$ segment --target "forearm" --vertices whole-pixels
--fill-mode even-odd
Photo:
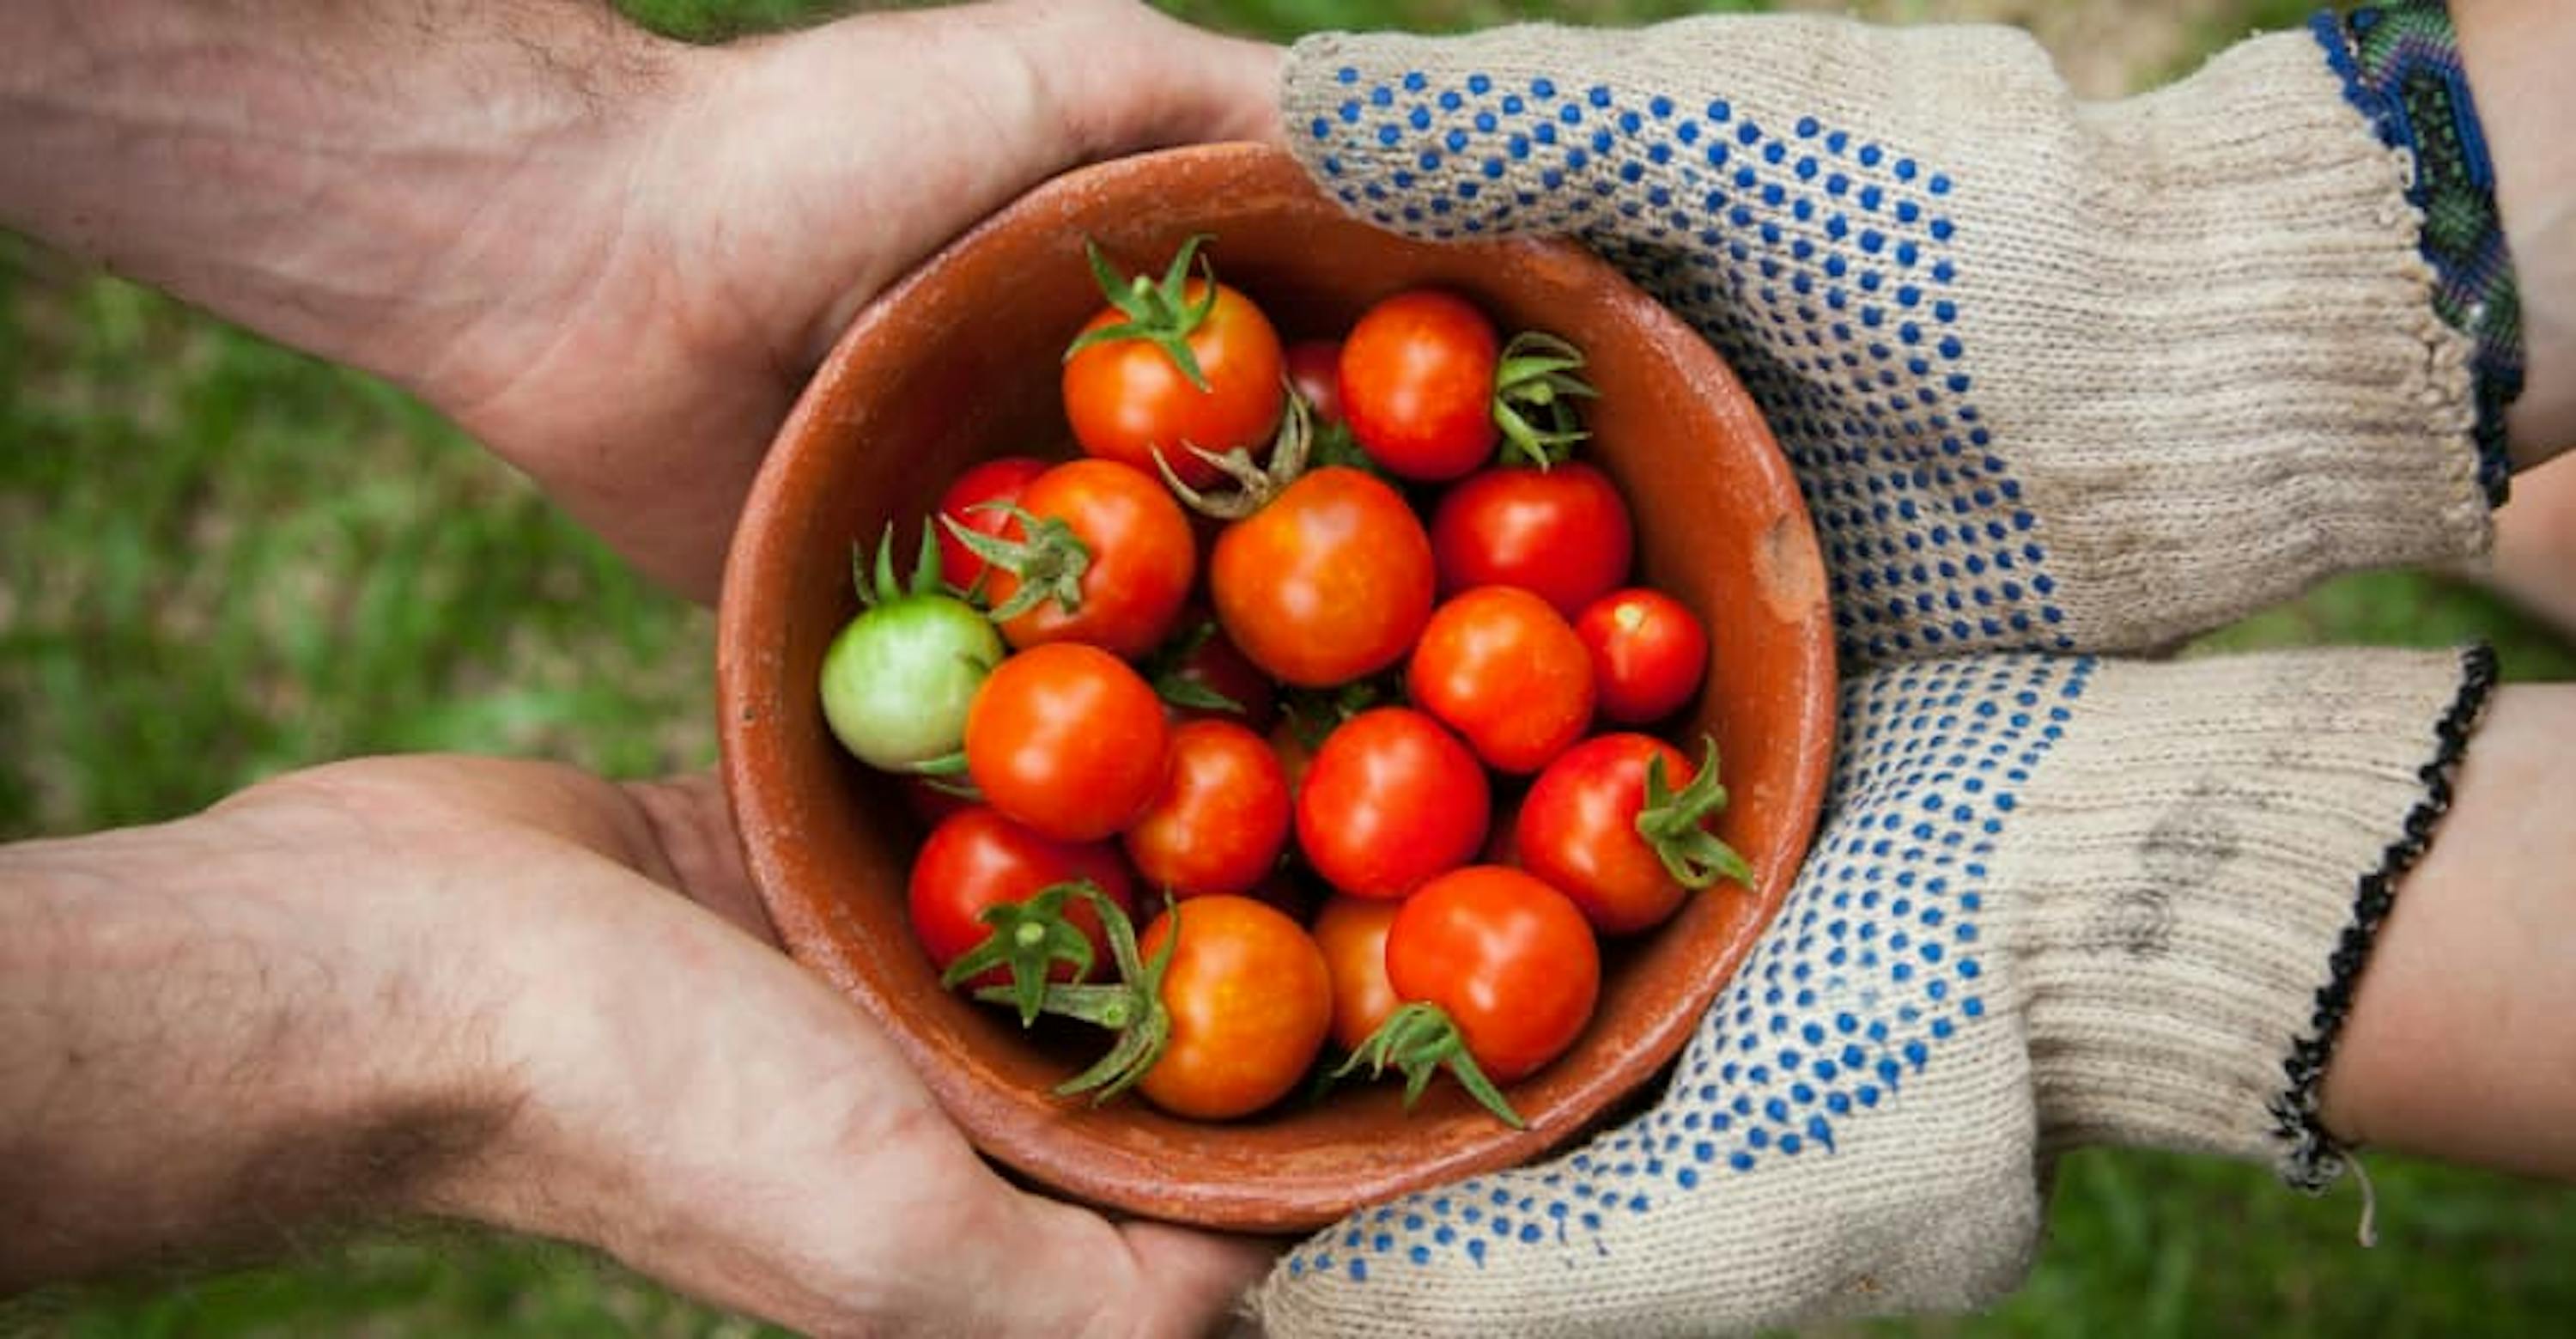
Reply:
[[[2566,822],[2566,797],[2576,793],[2576,685],[2516,685],[2499,690],[2460,770],[2454,804],[2421,864],[2399,885],[2324,1085],[2324,1117],[2328,1127],[2347,1140],[2508,1170],[2576,1180],[2576,964],[2576,826]]]
[[[2514,462],[2526,467],[2576,444],[2576,141],[2565,132],[2576,120],[2576,84],[2566,73],[2576,67],[2576,20],[2559,0],[2449,0],[2460,46],[2496,175],[2496,195],[2519,286],[2526,373],[2524,391],[2507,418]]]
[[[362,862],[307,854],[346,847],[291,820],[221,811],[160,826],[0,848],[0,1222],[0,1292],[132,1266],[257,1247],[322,1224],[434,1204],[508,1118],[509,1108],[481,1078],[477,1012],[400,956],[408,935],[397,912],[382,916],[363,939],[329,938],[312,900],[364,901],[372,881]]]
[[[2576,148],[2565,129],[2576,122],[2576,86],[2565,73],[2576,68],[2576,25],[2556,0],[2449,0],[2463,61],[2496,170],[2496,197],[2522,298],[2523,394],[2507,419],[2516,466],[2530,466],[2576,443]]]
[[[668,77],[669,48],[585,0],[239,0],[36,0],[0,12],[0,223],[178,294],[273,338],[418,385],[435,380],[449,402],[473,397],[469,328],[499,306],[571,302],[605,257],[560,235],[567,218],[613,217],[638,96]]]

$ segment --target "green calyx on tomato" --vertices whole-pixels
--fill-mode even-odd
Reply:
[[[853,545],[853,576],[862,609],[826,648],[819,684],[824,714],[836,738],[855,756],[881,770],[934,774],[953,773],[959,768],[966,715],[978,688],[1006,653],[1001,637],[981,611],[946,590],[935,536],[927,535],[909,582],[897,578],[892,556],[893,528],[887,526],[871,564],[864,546]]]
[[[1064,351],[1066,362],[1088,347],[1117,340],[1142,340],[1162,349],[1193,387],[1205,393],[1211,387],[1187,341],[1218,303],[1218,290],[1211,264],[1197,253],[1209,237],[1200,233],[1185,240],[1159,281],[1142,274],[1121,277],[1095,244],[1086,240],[1086,254],[1092,271],[1108,303],[1128,319],[1080,334]],[[1193,259],[1199,259],[1204,284],[1198,301],[1191,302],[1186,289]]]
[[[1652,848],[1670,876],[1685,888],[1706,889],[1723,876],[1750,887],[1754,875],[1749,863],[1705,826],[1707,820],[1724,811],[1729,796],[1718,778],[1718,751],[1713,737],[1703,736],[1703,762],[1691,782],[1678,792],[1671,790],[1660,755],[1648,760],[1644,799],[1635,821],[1636,831]]]
[[[1400,683],[1390,683],[1382,676],[1356,680],[1328,688],[1291,688],[1282,693],[1284,717],[1300,742],[1311,748],[1318,747],[1343,723],[1371,708],[1401,701]]]
[[[1001,511],[1021,526],[1022,538],[1016,540],[975,530],[945,516],[939,517],[953,538],[984,563],[987,571],[977,577],[980,585],[993,568],[1009,573],[1019,583],[1008,599],[989,613],[994,623],[1005,623],[1052,600],[1067,615],[1080,612],[1083,600],[1083,580],[1091,568],[1092,552],[1065,519],[1035,516],[1011,501],[979,504],[976,510]]]
[[[1190,659],[1204,648],[1219,631],[1215,620],[1201,618],[1177,634],[1151,656],[1140,668],[1160,699],[1174,707],[1209,712],[1223,712],[1239,717],[1249,714],[1244,704],[1185,672]]]
[[[1527,1125],[1473,1059],[1455,1022],[1436,1004],[1418,1001],[1400,1006],[1332,1073],[1335,1079],[1347,1076],[1366,1063],[1373,1079],[1392,1066],[1406,1075],[1404,1106],[1409,1112],[1438,1070],[1446,1066],[1470,1094],[1499,1119],[1516,1130]]]
[[[1071,890],[1092,904],[1103,925],[1118,972],[1117,982],[1096,984],[1045,983],[1038,1012],[1089,1022],[1117,1035],[1111,1049],[1094,1065],[1053,1089],[1059,1097],[1091,1093],[1095,1105],[1111,1100],[1140,1080],[1160,1059],[1171,1037],[1172,1017],[1162,998],[1162,984],[1178,941],[1177,933],[1167,936],[1151,961],[1141,959],[1133,923],[1123,909],[1086,882]],[[976,997],[987,1002],[1017,1004],[1013,985],[979,989]],[[1171,909],[1177,931],[1178,905]]]
[[[1575,400],[1596,397],[1599,392],[1578,374],[1586,360],[1581,351],[1563,338],[1537,331],[1523,331],[1506,342],[1496,373],[1492,415],[1504,438],[1504,454],[1541,468],[1566,460],[1574,447],[1588,436],[1576,412]]]
[[[1238,520],[1255,513],[1307,471],[1315,438],[1309,407],[1301,396],[1289,395],[1266,465],[1257,464],[1241,449],[1219,453],[1192,446],[1192,453],[1238,485],[1234,490],[1214,493],[1192,487],[1181,479],[1159,451],[1154,457],[1157,468],[1168,487],[1191,509],[1220,520]]]
[[[1008,985],[989,989],[1002,992],[1017,1011],[1024,1027],[1033,1025],[1043,1005],[1053,964],[1060,961],[1069,964],[1077,981],[1089,974],[1095,958],[1088,937],[1064,915],[1066,897],[1079,893],[1107,904],[1097,885],[1085,878],[1046,886],[1023,901],[999,903],[985,909],[978,918],[993,931],[987,939],[955,960],[940,977],[942,987],[952,989],[989,969],[1000,967],[1009,975]]]
[[[1312,432],[1309,460],[1315,467],[1338,466],[1354,469],[1382,478],[1387,477],[1387,471],[1361,447],[1346,423],[1327,420]]]

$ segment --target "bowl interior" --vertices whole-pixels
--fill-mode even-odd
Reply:
[[[966,1132],[988,1155],[1060,1191],[1127,1211],[1247,1231],[1306,1229],[1389,1194],[1524,1160],[1582,1128],[1673,1055],[1786,892],[1818,812],[1832,739],[1833,670],[1821,564],[1791,476],[1749,400],[1709,347],[1596,258],[1570,244],[1523,240],[1428,245],[1367,227],[1318,194],[1284,153],[1242,144],[1172,151],[1096,165],[1045,185],[936,256],[862,314],[809,387],[765,462],[732,550],[718,629],[724,772],[754,878],[789,951],[880,1020]],[[1377,297],[1427,283],[1468,294],[1508,329],[1546,328],[1586,349],[1599,391],[1590,457],[1619,481],[1637,516],[1641,579],[1684,600],[1711,625],[1711,672],[1689,727],[1716,735],[1732,800],[1721,832],[1758,870],[1757,888],[1695,897],[1670,924],[1615,951],[1595,1020],[1570,1054],[1508,1093],[1530,1128],[1509,1131],[1444,1082],[1405,1114],[1395,1084],[1347,1086],[1328,1099],[1222,1125],[1167,1118],[1133,1096],[1100,1107],[1050,1097],[1072,1053],[942,989],[906,926],[905,873],[923,831],[892,784],[843,754],[822,722],[815,689],[824,647],[855,610],[849,551],[893,519],[905,543],[951,477],[974,459],[1009,453],[1056,455],[1066,448],[1055,371],[1069,334],[1101,304],[1082,253],[1089,237],[1125,269],[1159,268],[1191,233],[1207,233],[1219,276],[1261,302],[1287,337],[1339,332]]]

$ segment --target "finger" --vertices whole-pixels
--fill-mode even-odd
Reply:
[[[1125,0],[1012,0],[1008,3],[864,17],[815,33],[811,41],[780,52],[778,84],[796,91],[876,65],[870,114],[890,143],[870,184],[901,181],[907,188],[851,201],[874,220],[875,251],[850,271],[851,280],[806,330],[803,365],[815,365],[865,302],[928,253],[1041,181],[1086,162],[1182,143],[1281,138],[1276,96],[1280,51],[1269,45],[1207,33]],[[850,184],[822,182],[824,195],[845,193]],[[833,162],[817,149],[812,164]]]
[[[1026,19],[1019,47],[1037,66],[1041,96],[1067,135],[1068,162],[1184,143],[1247,138],[1277,142],[1283,138],[1276,97],[1283,52],[1269,44],[1215,35],[1125,0],[1041,0],[1014,6]],[[1084,59],[1069,62],[1054,56],[1063,51],[1083,51]]]
[[[1256,1239],[1218,1235],[1149,1221],[1126,1223],[1121,1230],[1145,1278],[1153,1282],[1141,1328],[1150,1333],[1203,1333],[1240,1310],[1248,1291],[1262,1278],[1277,1257],[1278,1247]]]
[[[1088,1208],[1012,1191],[988,1174],[975,1186],[975,1194],[1009,1200],[989,1222],[992,1231],[955,1231],[948,1239],[971,1248],[978,1258],[962,1267],[951,1264],[953,1286],[972,1276],[990,1277],[992,1287],[951,1287],[953,1295],[977,1298],[975,1315],[951,1315],[971,1333],[1047,1335],[1194,1336],[1221,1332],[1245,1307],[1245,1297],[1275,1259],[1275,1250],[1259,1242],[1143,1220],[1115,1225]]]
[[[721,783],[712,773],[699,773],[648,783],[629,783],[623,788],[644,819],[658,867],[646,871],[755,938],[775,946],[779,941],[747,870],[728,801]]]

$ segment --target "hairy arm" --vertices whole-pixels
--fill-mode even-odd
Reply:
[[[0,11],[0,223],[172,291],[283,342],[390,377],[447,414],[649,573],[701,600],[714,594],[734,520],[766,444],[821,355],[865,301],[938,247],[1038,181],[1085,160],[1179,142],[1275,134],[1275,50],[1190,29],[1130,0],[1018,0],[859,16],[790,35],[709,48],[661,42],[591,0],[31,0]]]
[[[365,760],[290,774],[173,824],[0,848],[0,1224],[0,1292],[149,1265],[264,1251],[348,1222],[434,1215],[584,1242],[693,1295],[814,1333],[1183,1334],[1203,1332],[1268,1261],[1268,1250],[1153,1223],[1122,1223],[1013,1189],[983,1163],[881,1035],[848,1002],[775,951],[713,779],[623,786],[550,765],[425,757]]]
[[[322,812],[220,811],[158,826],[0,848],[0,1216],[0,1292],[123,1266],[258,1249],[282,1232],[426,1204],[481,1155],[512,1110],[486,1066],[485,1015],[409,946],[436,941],[411,901],[371,896],[383,877],[368,870],[364,829]],[[321,914],[316,898],[367,909],[356,917]]]
[[[614,234],[628,172],[659,96],[676,91],[679,49],[633,28],[603,4],[537,0],[232,0],[228,3],[31,1],[0,13],[0,112],[12,129],[0,158],[0,221],[294,345],[468,399],[484,369],[470,334],[507,314],[574,304],[614,256],[598,244]]]

